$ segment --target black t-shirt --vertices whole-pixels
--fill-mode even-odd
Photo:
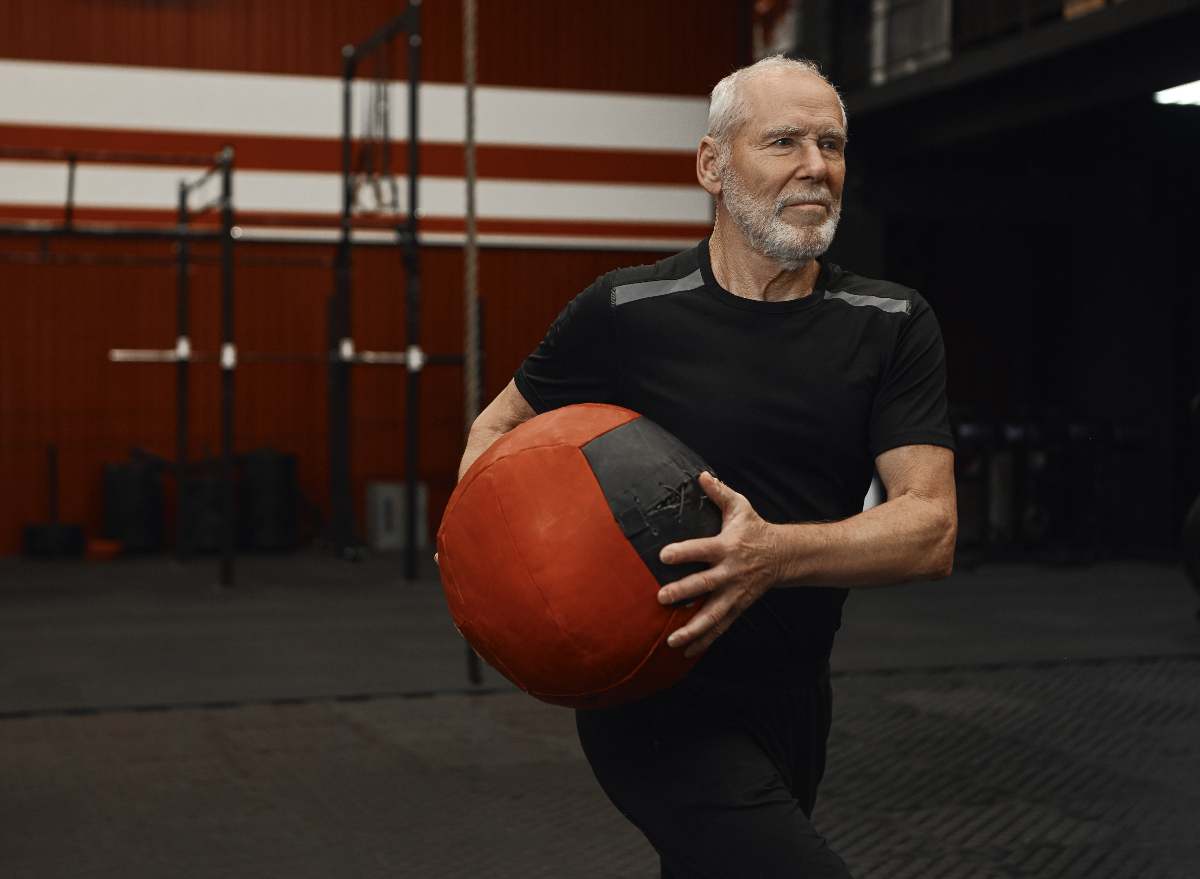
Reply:
[[[724,482],[747,497],[760,516],[774,523],[840,520],[860,512],[871,481],[875,456],[909,443],[954,447],[947,420],[944,353],[939,330],[930,306],[914,291],[892,283],[862,278],[823,261],[812,295],[779,303],[748,300],[727,292],[713,278],[707,240],[658,264],[611,271],[570,302],[514,376],[517,389],[537,413],[575,403],[601,402],[624,406],[658,423],[700,454]],[[796,587],[771,590],[743,613],[709,650],[701,667],[802,663],[827,659],[838,627],[846,589]]]

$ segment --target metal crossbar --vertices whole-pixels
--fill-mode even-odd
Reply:
[[[91,150],[70,150],[58,148],[41,148],[0,146],[0,158],[10,158],[34,160],[150,165],[193,165],[217,167],[218,158],[211,154],[176,154]]]

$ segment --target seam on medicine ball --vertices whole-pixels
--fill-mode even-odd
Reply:
[[[664,645],[665,637],[669,630],[686,623],[681,623],[676,620],[683,609],[676,608],[671,613],[665,626],[661,629],[653,647],[645,653],[641,660],[625,677],[602,689],[583,693],[559,694],[540,694],[551,698],[564,699],[586,699],[594,701],[604,694],[608,693],[624,685],[636,675]],[[689,668],[698,662],[703,653],[691,660]],[[690,616],[694,616],[699,610],[698,607]],[[531,695],[539,695],[530,690]]]
[[[697,608],[687,615],[687,620],[682,623],[677,623],[675,619],[682,614],[686,614],[687,609],[675,606],[667,608],[659,604],[658,606],[669,613],[663,626],[660,630],[652,647],[644,654],[639,662],[623,677],[604,689],[585,693],[566,694],[560,698],[581,698],[587,696],[597,696],[615,689],[624,684],[636,675],[657,651],[665,645],[665,639],[669,631],[680,625],[685,625],[703,606]],[[589,463],[588,471],[603,495],[603,487],[595,473],[591,468]],[[620,524],[613,514],[610,519],[616,528],[620,529]],[[636,550],[626,541],[625,545],[636,554]],[[580,447],[579,452],[586,460],[586,455]],[[707,501],[707,496],[701,491],[701,498]],[[657,605],[657,589],[653,597]],[[684,489],[688,484],[688,480],[684,480]],[[655,580],[651,571],[647,568],[648,573],[651,573],[651,578]],[[672,491],[677,491],[669,486],[664,486]],[[639,563],[645,564],[639,555]],[[667,499],[673,505],[673,499]],[[682,504],[679,511],[682,516]],[[666,647],[670,650],[675,648]],[[625,425],[617,425],[621,427]]]
[[[641,417],[640,414],[621,406],[605,403],[572,404],[575,407],[591,409],[600,408],[631,414],[634,418],[629,418],[619,424],[609,426],[597,433],[588,440],[589,442]],[[515,454],[541,448],[548,448],[564,444],[561,440],[555,440],[536,445],[525,445],[515,450],[498,453],[484,466],[488,467],[498,461]],[[549,410],[544,413],[540,413],[517,427],[497,440],[492,446],[481,455],[479,460],[484,460],[497,446],[502,444],[507,445],[511,442],[510,438],[539,417],[559,410]]]
[[[674,609],[668,618],[665,625],[660,631],[653,647],[645,653],[640,662],[623,678],[612,686],[598,692],[603,693],[623,684],[635,675],[665,643],[665,638],[669,630],[676,626],[675,619],[679,609]],[[667,646],[668,650],[676,650]]]

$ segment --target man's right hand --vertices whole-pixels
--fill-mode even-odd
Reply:
[[[700,475],[700,484],[706,495],[721,509],[723,520],[720,534],[710,538],[699,538],[671,544],[662,549],[659,559],[668,564],[701,561],[711,564],[708,569],[663,586],[658,593],[659,602],[667,606],[703,598],[703,606],[687,625],[670,635],[668,646],[686,648],[685,655],[693,656],[707,649],[733,622],[737,617],[768,590],[780,582],[776,527],[761,519],[747,499],[706,472]]]

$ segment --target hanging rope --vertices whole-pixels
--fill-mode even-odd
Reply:
[[[480,412],[482,397],[480,374],[480,320],[478,290],[478,266],[476,212],[475,99],[477,71],[476,66],[476,0],[463,0],[464,26],[465,142],[465,182],[466,202],[465,209],[466,231],[464,249],[465,329],[464,352],[465,410],[465,433],[469,433],[471,425]]]

